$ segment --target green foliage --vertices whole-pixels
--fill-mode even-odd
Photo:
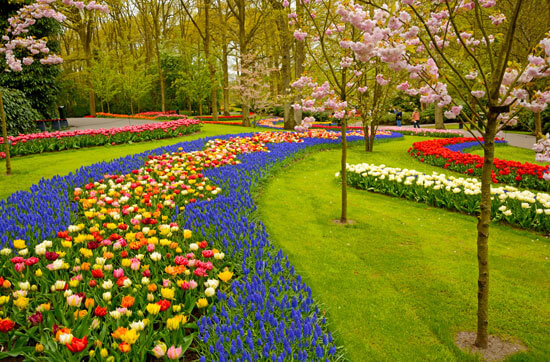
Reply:
[[[36,130],[35,122],[33,121],[40,119],[40,115],[32,106],[30,102],[21,91],[13,89],[4,88],[0,88],[4,105],[4,110],[6,118],[8,134],[30,133]]]
[[[420,112],[420,123],[434,123],[435,121],[435,114],[434,107],[433,105],[429,105],[424,110]]]
[[[388,103],[394,108],[398,108],[403,111],[413,112],[415,108],[420,109],[419,97],[407,95],[406,93],[400,92]]]

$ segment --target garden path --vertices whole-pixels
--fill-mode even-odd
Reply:
[[[130,125],[139,125],[152,123],[156,123],[155,121],[143,119],[136,119],[114,118],[83,118],[68,118],[68,122],[71,130],[103,129],[104,128],[106,129],[122,127]]]

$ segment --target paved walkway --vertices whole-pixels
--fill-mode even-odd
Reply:
[[[156,121],[143,119],[136,119],[114,118],[68,118],[68,122],[71,130],[103,129],[104,127],[105,129],[116,128],[131,125],[140,125],[144,124],[157,123]]]
[[[509,144],[513,146],[522,148],[531,149],[536,142],[535,136],[531,135],[520,134],[511,132],[504,132],[504,138]],[[425,124],[420,127],[427,128],[434,128],[436,124]],[[468,137],[470,137],[473,135],[471,133],[463,129],[463,133]],[[474,131],[475,136],[480,136],[480,132]],[[454,124],[458,124],[456,123],[449,123],[449,125]]]

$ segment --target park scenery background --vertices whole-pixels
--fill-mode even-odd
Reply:
[[[550,47],[550,5],[524,0],[361,1],[127,0],[118,1],[1,0],[0,79],[0,361],[158,361],[369,361],[374,360],[547,361],[550,357],[550,137]]]

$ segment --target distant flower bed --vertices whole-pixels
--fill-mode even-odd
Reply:
[[[484,159],[482,156],[461,152],[465,148],[470,148],[478,144],[475,138],[454,138],[438,139],[419,142],[414,143],[408,151],[411,156],[423,162],[436,166],[441,167],[458,172],[476,176],[481,176],[481,171]],[[493,183],[503,183],[526,188],[546,191],[550,191],[550,182],[544,179],[549,166],[542,166],[534,164],[495,158],[493,163],[492,178]]]
[[[30,134],[8,137],[10,148],[10,154],[14,156],[26,155],[47,152],[98,146],[121,144],[154,140],[181,136],[200,131],[201,126],[197,120],[182,119],[176,121],[130,126],[108,129],[67,131],[47,132]],[[0,152],[0,158],[5,158],[5,152]],[[0,137],[0,144],[3,144],[3,139]]]
[[[348,165],[348,183],[352,186],[358,188],[424,203],[434,206],[457,211],[476,216],[480,212],[481,192],[481,183],[478,179],[457,177],[434,173],[429,175],[413,170],[388,167],[384,165],[363,164]],[[534,193],[530,191],[522,191],[510,186],[491,187],[491,193],[493,197],[491,212],[491,219],[495,221],[503,220],[510,224],[523,228],[547,233],[550,232],[550,195],[546,193]]]
[[[392,131],[401,133],[405,135],[410,135],[432,137],[444,137],[448,138],[459,137],[464,137],[463,131],[457,130],[453,130],[425,128],[404,127],[390,126],[380,126],[379,129]]]
[[[165,116],[177,116],[176,111],[166,111],[162,112],[156,111],[150,111],[148,112],[141,112],[134,115],[137,116],[154,117]]]
[[[209,124],[214,124],[229,125],[242,126],[242,120],[241,122],[227,121],[216,121],[202,120],[201,118],[200,123]]]
[[[398,132],[404,135],[422,136],[435,137],[462,137],[464,136],[462,132],[458,130],[444,130],[425,128],[402,127],[392,126],[381,126],[377,129],[387,131]],[[329,129],[338,130],[342,127],[338,126],[333,126],[315,123],[312,128],[323,129]],[[349,129],[358,130],[363,129],[363,127],[346,127]]]
[[[157,116],[144,115],[140,115],[136,114],[137,115],[117,114],[101,112],[97,112],[95,117],[102,118],[119,118],[138,119],[155,120]],[[88,116],[91,117],[93,116]]]
[[[242,115],[232,115],[228,116],[222,115],[218,115],[218,120],[229,119],[227,120],[238,119],[242,119]],[[208,120],[214,118],[210,115],[206,115],[208,116],[193,116],[193,118],[195,118],[203,120],[203,119]],[[253,115],[253,113],[250,113],[250,115]]]

